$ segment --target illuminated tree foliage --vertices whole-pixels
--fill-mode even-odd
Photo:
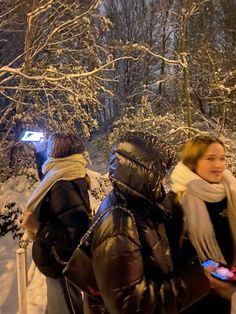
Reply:
[[[209,125],[215,133],[222,134],[226,131],[236,131],[236,73],[235,69],[236,61],[236,2],[231,0],[88,0],[1,0],[0,6],[0,153],[4,152],[2,166],[4,170],[15,172],[23,162],[26,167],[32,164],[27,146],[18,143],[23,130],[28,129],[42,130],[48,134],[54,131],[73,131],[88,138],[96,127],[108,131],[119,125],[122,130],[122,117],[125,125],[128,119],[139,126],[140,106],[145,98],[150,105],[151,114],[148,118],[157,121],[168,113],[180,120],[187,136],[191,136],[193,129],[201,130],[198,121],[210,121]]]

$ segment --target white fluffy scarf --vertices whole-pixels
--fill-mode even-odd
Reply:
[[[185,217],[185,227],[189,235],[191,241],[197,252],[199,259],[203,261],[209,258],[218,261],[225,263],[225,260],[216,240],[215,233],[204,201],[214,203],[222,200],[227,196],[227,214],[234,240],[236,244],[236,179],[229,170],[225,170],[223,176],[221,183],[215,184],[209,183],[190,170],[187,166],[180,162],[175,168],[171,176],[173,185],[172,186],[173,191],[178,195],[180,203],[183,209]]]
[[[46,160],[42,167],[42,171],[45,176],[36,188],[32,194],[27,204],[27,210],[34,211],[35,209],[37,213],[38,206],[41,202],[47,193],[56,182],[62,180],[66,180],[70,181],[79,178],[84,178],[86,170],[85,165],[86,167],[86,161],[83,154],[75,154],[70,156],[62,158],[50,158]]]

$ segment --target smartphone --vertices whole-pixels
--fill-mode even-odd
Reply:
[[[236,284],[236,268],[232,267],[228,267],[228,266],[221,263],[212,261],[212,260],[209,259],[205,261],[202,264],[203,267],[208,267],[214,265],[215,269],[211,273],[212,276],[220,280],[230,282]]]
[[[21,141],[30,142],[38,142],[44,139],[44,135],[43,132],[31,131],[25,131],[25,132],[22,138],[21,137]]]

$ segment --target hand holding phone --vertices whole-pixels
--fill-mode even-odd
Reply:
[[[234,268],[230,268],[222,266],[219,266],[219,267],[214,270],[216,271],[211,272],[211,275],[218,279],[225,281],[227,281],[236,284],[236,269]]]
[[[44,138],[42,139],[38,142],[32,142],[34,146],[35,150],[37,153],[41,153],[45,154],[46,153],[47,145],[47,138]]]
[[[210,272],[211,276],[220,280],[234,284],[236,284],[236,268],[232,267],[228,267],[228,266],[218,262],[215,262],[211,260],[207,260],[203,262],[202,265],[204,268],[213,267],[212,271]]]
[[[39,142],[43,140],[45,138],[43,132],[31,131],[25,131],[25,133],[23,137],[22,136],[21,141],[30,142]]]

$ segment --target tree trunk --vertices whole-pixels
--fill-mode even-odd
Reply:
[[[187,127],[191,129],[192,123],[192,103],[189,86],[189,72],[188,67],[187,56],[186,56],[188,36],[187,31],[187,17],[186,13],[182,13],[181,42],[181,51],[182,49],[181,56],[181,60],[184,66],[183,67],[183,83],[184,97],[185,99],[184,104],[186,111],[186,119]],[[190,137],[190,132],[188,132],[188,133]]]
[[[27,27],[25,36],[23,69],[22,72],[28,74],[31,67],[31,55],[35,33],[37,29],[37,25],[36,21],[32,21],[29,14],[27,14]],[[19,84],[19,88],[17,92],[16,116],[15,121],[14,133],[15,141],[18,142],[22,131],[22,115],[25,109],[24,104],[26,96],[26,92],[23,87],[27,86],[27,78],[22,77]],[[21,153],[27,149],[21,142],[19,145],[15,145],[11,147],[10,152],[9,165],[12,172],[12,175],[16,175],[15,171],[18,167],[17,166],[18,161],[20,158],[19,156],[23,154]],[[34,11],[37,7],[39,3],[39,0],[34,0],[31,7],[31,11]]]

